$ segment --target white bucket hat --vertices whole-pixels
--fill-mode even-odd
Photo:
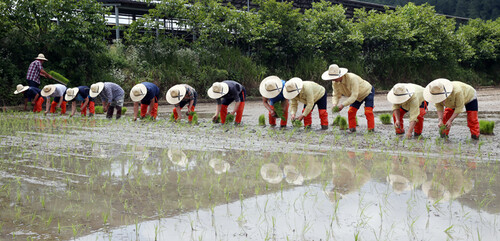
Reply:
[[[71,88],[67,89],[65,96],[65,100],[67,101],[70,101],[74,99],[77,95],[79,91],[79,88],[77,87],[73,87],[75,88]]]
[[[94,98],[99,95],[102,91],[104,87],[104,83],[102,82],[97,82],[99,83],[92,84],[90,87],[90,91],[89,93],[90,97]]]
[[[51,94],[55,92],[56,88],[56,86],[54,85],[47,85],[45,86],[44,86],[41,92],[41,95],[44,97],[50,96]]]
[[[329,66],[328,70],[323,73],[322,76],[321,76],[323,80],[331,80],[339,78],[346,74],[348,71],[348,69],[346,68],[338,68],[340,67],[336,64],[333,64]]]
[[[291,165],[285,165],[284,168],[285,179],[287,183],[295,185],[302,185],[304,181],[304,177],[302,175],[295,166]]]
[[[147,93],[147,89],[145,85],[141,83],[139,84],[135,84],[137,85],[133,86],[130,92],[130,97],[134,103],[142,100],[146,95]]]
[[[209,161],[209,165],[213,168],[216,174],[220,174],[225,173],[230,170],[230,165],[229,163],[225,161],[220,159],[214,158]]]
[[[47,61],[49,60],[45,58],[44,54],[41,54],[41,53],[34,59],[38,60],[42,60]]]
[[[280,78],[276,76],[269,76],[262,80],[260,84],[259,89],[260,94],[264,97],[269,99],[278,96],[281,92],[283,88],[283,84]]]
[[[286,99],[292,99],[296,97],[301,91],[303,86],[303,82],[300,78],[296,77],[294,77],[286,82],[284,87],[283,94]]]
[[[215,82],[208,90],[207,92],[209,97],[212,99],[218,99],[222,97],[228,93],[229,89],[229,87],[227,83],[221,82]]]
[[[453,89],[453,85],[450,80],[442,78],[439,78],[429,83],[424,90],[423,94],[426,101],[434,103],[439,103],[443,101],[452,93]]]
[[[182,101],[182,100],[185,96],[186,92],[186,88],[184,85],[180,84],[172,87],[168,90],[166,95],[166,99],[169,104],[173,104],[173,105],[177,104]]]
[[[188,159],[185,153],[180,149],[169,149],[167,153],[167,155],[170,161],[176,165],[183,167],[187,167],[186,166],[188,163]]]
[[[18,94],[23,92],[29,89],[29,86],[23,86],[22,84],[18,84],[16,87],[16,91],[15,89],[14,94]]]
[[[411,98],[415,92],[414,88],[412,85],[403,83],[399,83],[395,85],[394,85],[387,95],[387,100],[393,104],[400,104],[405,102]]]
[[[261,175],[263,179],[267,182],[272,184],[276,184],[280,183],[283,178],[283,173],[282,171],[276,164],[272,163],[269,163],[262,165],[260,172]]]

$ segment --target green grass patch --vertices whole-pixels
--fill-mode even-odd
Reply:
[[[479,122],[480,130],[480,134],[491,135],[493,135],[494,125],[495,127],[495,123],[494,121],[480,120]]]
[[[48,73],[54,78],[66,84],[70,83],[69,82],[69,80],[62,75],[57,72],[53,71],[49,71]]]
[[[266,121],[265,116],[263,113],[262,115],[260,115],[258,120],[259,126],[264,126],[266,125]]]
[[[382,124],[387,125],[392,124],[391,119],[391,114],[387,114],[387,113],[385,114],[381,114],[379,117],[379,118],[382,123]]]

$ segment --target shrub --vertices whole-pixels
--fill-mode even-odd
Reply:
[[[225,124],[229,124],[233,122],[234,122],[235,118],[235,115],[231,114],[227,114],[225,122]]]
[[[480,134],[491,135],[493,134],[493,130],[495,125],[495,122],[494,121],[480,120],[479,122],[480,130]]]
[[[266,125],[265,120],[266,122],[265,117],[265,115],[263,114],[261,115],[260,115],[258,120],[259,124],[259,126],[264,126]]]
[[[391,115],[386,113],[387,114],[381,114],[379,117],[380,121],[381,119],[382,124],[387,125],[388,125],[392,123],[391,120]]]

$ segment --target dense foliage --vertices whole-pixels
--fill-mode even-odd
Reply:
[[[410,2],[412,2],[419,5],[427,3],[435,7],[436,11],[439,13],[457,16],[470,18],[493,19],[500,17],[500,1],[496,0],[410,0],[363,0],[366,2],[370,2],[377,3],[394,6],[403,6]]]
[[[38,53],[44,53],[49,60],[43,66],[48,70],[55,70],[68,78],[71,86],[88,85],[98,81],[112,81],[121,85],[127,92],[135,84],[142,81],[150,81],[157,84],[163,92],[174,84],[186,83],[196,88],[200,97],[206,97],[206,89],[215,81],[233,79],[245,85],[250,95],[258,95],[259,82],[267,75],[277,75],[286,80],[294,76],[323,83],[328,90],[332,85],[320,80],[321,73],[327,69],[329,64],[336,63],[363,77],[379,88],[390,88],[395,82],[411,82],[425,85],[434,78],[444,77],[453,80],[461,80],[473,85],[499,84],[500,20],[472,20],[464,25],[457,25],[455,21],[436,14],[433,6],[409,4],[384,13],[358,10],[355,14],[356,21],[346,19],[344,7],[323,1],[313,3],[313,8],[301,12],[288,3],[274,0],[258,1],[258,10],[243,11],[222,5],[218,0],[200,0],[190,5],[186,0],[163,0],[148,14],[131,24],[125,33],[122,41],[109,44],[105,41],[111,29],[106,27],[103,16],[108,10],[92,0],[18,0],[6,0],[0,3],[0,48],[0,80],[5,87],[0,92],[0,99],[7,105],[14,100],[20,103],[21,99],[12,94],[16,84],[24,84],[28,65]],[[176,27],[176,32],[159,25],[165,22]],[[51,82],[43,79],[42,86]]]

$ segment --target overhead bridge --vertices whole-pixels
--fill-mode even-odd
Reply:
[[[120,39],[123,35],[123,29],[131,23],[149,12],[149,10],[155,8],[156,3],[153,1],[145,2],[147,1],[121,0],[96,0],[106,6],[111,7],[111,15],[107,16],[109,26],[116,26],[114,39]],[[391,6],[352,0],[327,0],[335,4],[341,4],[346,10],[346,16],[349,20],[354,17],[355,9],[360,9],[364,8],[366,11],[373,10],[384,12],[388,9],[395,10],[395,6]],[[160,24],[160,28],[167,29],[172,33],[186,34],[186,29],[177,25],[177,19],[159,19],[157,20]],[[258,5],[249,0],[223,0],[222,4],[230,4],[241,10],[253,9],[257,9]],[[293,6],[303,10],[312,8],[312,4],[315,0],[297,0],[293,2]],[[447,15],[443,15],[449,18],[454,18],[458,24],[465,23],[470,19],[461,17]]]

